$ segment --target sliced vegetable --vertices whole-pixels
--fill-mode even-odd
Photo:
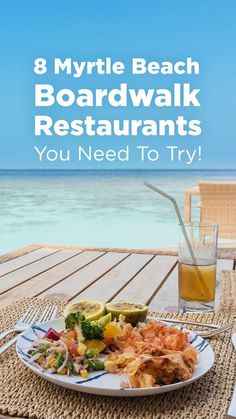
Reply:
[[[80,356],[84,356],[86,351],[87,347],[84,343],[80,343],[78,347],[78,353]]]
[[[109,313],[105,315],[98,320],[97,319],[97,324],[98,322],[101,326],[105,327],[108,323],[112,321],[112,315],[113,314]]]
[[[47,349],[47,347],[45,346],[41,346],[43,347],[40,347],[36,349],[32,349],[28,350],[28,354],[32,356],[38,353],[45,353]]]
[[[65,337],[61,336],[60,340],[66,345],[69,351],[73,356],[77,356],[78,354],[78,345],[69,339],[68,339]]]
[[[53,367],[54,365],[57,361],[55,357],[53,356],[49,359],[48,364],[48,366]]]
[[[104,330],[103,335],[105,339],[108,339],[117,337],[121,335],[122,331],[120,327],[116,324],[114,323],[111,323],[107,324]]]
[[[85,340],[85,342],[84,342],[87,348],[87,349],[91,349],[95,350],[94,349],[98,351],[99,352],[103,351],[104,350],[106,346],[103,341],[96,339],[93,339],[89,340]]]
[[[45,357],[43,355],[39,355],[41,356],[37,359],[37,362],[41,365],[43,365],[45,361]]]
[[[61,354],[59,354],[54,365],[55,366],[53,367],[57,369],[61,367],[64,361],[64,356]]]
[[[66,329],[73,330],[75,331],[78,343],[79,342],[83,342],[85,338],[83,333],[82,326],[83,322],[86,322],[85,317],[79,312],[75,312],[77,313],[70,313],[65,319],[65,325]]]
[[[98,370],[103,370],[104,368],[104,362],[98,359],[86,359],[86,361],[84,361],[84,366],[88,367],[90,369],[95,371]]]
[[[70,339],[72,339],[76,341],[77,341],[77,335],[75,330],[67,330],[66,333],[63,333],[64,336]]]
[[[67,367],[72,374],[74,371],[74,365],[72,361],[70,360],[68,360],[66,365],[66,369]]]
[[[37,351],[41,353],[42,353],[46,352],[47,348],[46,346],[43,347],[38,348],[38,350]]]
[[[27,353],[32,356],[33,356],[38,352],[36,350],[32,349],[30,349],[30,351],[29,349]]]
[[[46,339],[50,339],[56,341],[60,339],[60,336],[54,329],[50,328],[44,336],[44,340],[46,337]]]
[[[91,348],[92,349],[87,349],[85,353],[85,356],[88,358],[93,358],[98,356],[99,354],[99,350],[94,348],[93,349]]]

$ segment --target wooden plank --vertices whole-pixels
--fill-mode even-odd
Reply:
[[[63,250],[50,255],[46,258],[40,259],[40,260],[12,272],[1,277],[0,282],[0,294],[1,294],[26,281],[33,277],[42,273],[64,261],[74,256],[81,252],[70,250]]]
[[[98,258],[104,254],[101,252],[83,252],[71,258],[38,275],[6,292],[0,296],[0,305],[6,305],[14,300],[22,298],[26,296],[29,297],[39,296],[43,292],[68,276],[77,271],[84,266]]]
[[[29,264],[48,256],[59,251],[59,249],[46,248],[42,248],[42,249],[35,250],[31,252],[0,264],[0,276],[2,276],[14,271]]]
[[[163,284],[171,271],[174,267],[177,261],[176,257],[170,256],[155,256],[139,274],[125,287],[116,295],[115,299],[118,300],[136,301],[139,302],[148,303]]]
[[[101,277],[100,279],[82,292],[80,294],[80,299],[87,299],[89,298],[101,300],[104,302],[111,300],[113,296],[119,292],[119,290],[127,284],[153,257],[153,255],[136,254],[132,254],[129,256],[120,263],[106,274]]]
[[[78,271],[71,275],[67,278],[61,282],[49,289],[45,292],[41,294],[41,297],[55,298],[56,297],[67,297],[70,301],[74,298],[96,281],[103,275],[128,256],[127,254],[108,252],[100,258]],[[103,300],[102,296],[99,298]]]
[[[150,303],[149,306],[149,310],[152,311],[169,311],[173,312],[178,311],[178,270],[176,266],[175,268],[169,276],[163,286],[156,295]]]
[[[152,301],[149,307],[151,311],[178,311],[178,271],[177,267],[176,267],[158,293]],[[225,260],[219,259],[221,260],[217,260],[217,271],[216,294],[216,308],[219,304],[220,294],[220,274],[222,269],[232,269],[233,265],[233,260]]]
[[[18,257],[34,251],[40,249],[38,248],[48,247],[52,248],[52,246],[45,244],[47,245],[34,244],[30,244],[32,245],[25,246],[23,247],[12,251],[4,254],[0,256],[0,264],[9,260],[14,259]]]

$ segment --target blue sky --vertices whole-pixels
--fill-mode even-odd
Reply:
[[[235,125],[236,99],[236,29],[235,24],[236,4],[234,0],[223,1],[165,0],[134,0],[114,2],[109,1],[55,0],[35,2],[23,0],[4,0],[0,7],[1,65],[0,69],[1,97],[1,123],[0,168],[57,168],[70,169],[139,168],[146,169],[170,168],[187,169],[186,162],[171,162],[165,150],[166,145],[177,145],[182,148],[195,148],[202,144],[202,161],[193,163],[191,168],[236,168],[235,157],[236,130]],[[85,87],[93,89],[103,87],[114,88],[122,82],[126,82],[133,88],[167,88],[172,86],[174,82],[189,83],[196,88],[200,88],[201,108],[161,109],[154,107],[148,109],[112,108],[81,110],[77,107],[63,108],[56,106],[43,110],[34,108],[34,83],[51,83],[58,89],[66,87],[74,90]],[[80,119],[90,114],[98,119],[174,119],[178,114],[183,115],[188,119],[200,119],[202,123],[202,135],[198,137],[136,137],[122,138],[112,137],[106,138],[56,137],[34,137],[34,114],[47,113],[55,119]],[[189,55],[200,62],[200,76],[131,76],[127,74],[121,77],[113,76],[95,76],[88,78],[74,79],[68,76],[53,76],[52,71],[41,77],[34,75],[33,64],[35,57],[45,57],[50,66],[54,57],[66,58],[70,57],[76,60],[92,60],[109,56],[114,60],[121,60],[128,66],[132,57],[142,57],[148,60],[165,61],[183,60]],[[75,152],[79,145],[106,149],[111,148],[118,149],[128,144],[132,154],[128,163],[92,163],[76,161]],[[73,157],[70,162],[39,162],[33,146],[58,149],[70,149]],[[147,145],[159,149],[161,157],[155,164],[141,163],[135,149],[137,145]]]

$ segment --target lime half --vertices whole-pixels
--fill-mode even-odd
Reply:
[[[85,316],[87,320],[96,320],[105,315],[105,309],[104,304],[99,301],[93,300],[83,300],[74,303],[68,304],[65,308],[63,312],[65,318],[68,314],[73,313],[79,311]]]
[[[148,310],[147,306],[141,303],[130,302],[122,301],[118,302],[114,301],[116,302],[112,302],[105,305],[106,312],[110,313],[112,314],[112,318],[118,318],[120,314],[124,316],[125,317],[125,321],[134,325],[138,322],[140,321],[144,321],[147,315]]]

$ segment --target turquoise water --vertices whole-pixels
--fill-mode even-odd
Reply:
[[[1,254],[32,243],[54,243],[89,246],[144,248],[166,246],[175,246],[178,241],[178,230],[175,213],[169,202],[154,192],[146,188],[142,183],[146,180],[158,186],[176,198],[182,211],[184,203],[184,191],[188,188],[195,186],[200,179],[223,180],[236,180],[236,171],[143,171],[93,171],[89,172],[77,171],[0,171],[0,192],[1,196],[0,217],[0,250]],[[197,197],[195,202],[194,219],[198,220]]]

